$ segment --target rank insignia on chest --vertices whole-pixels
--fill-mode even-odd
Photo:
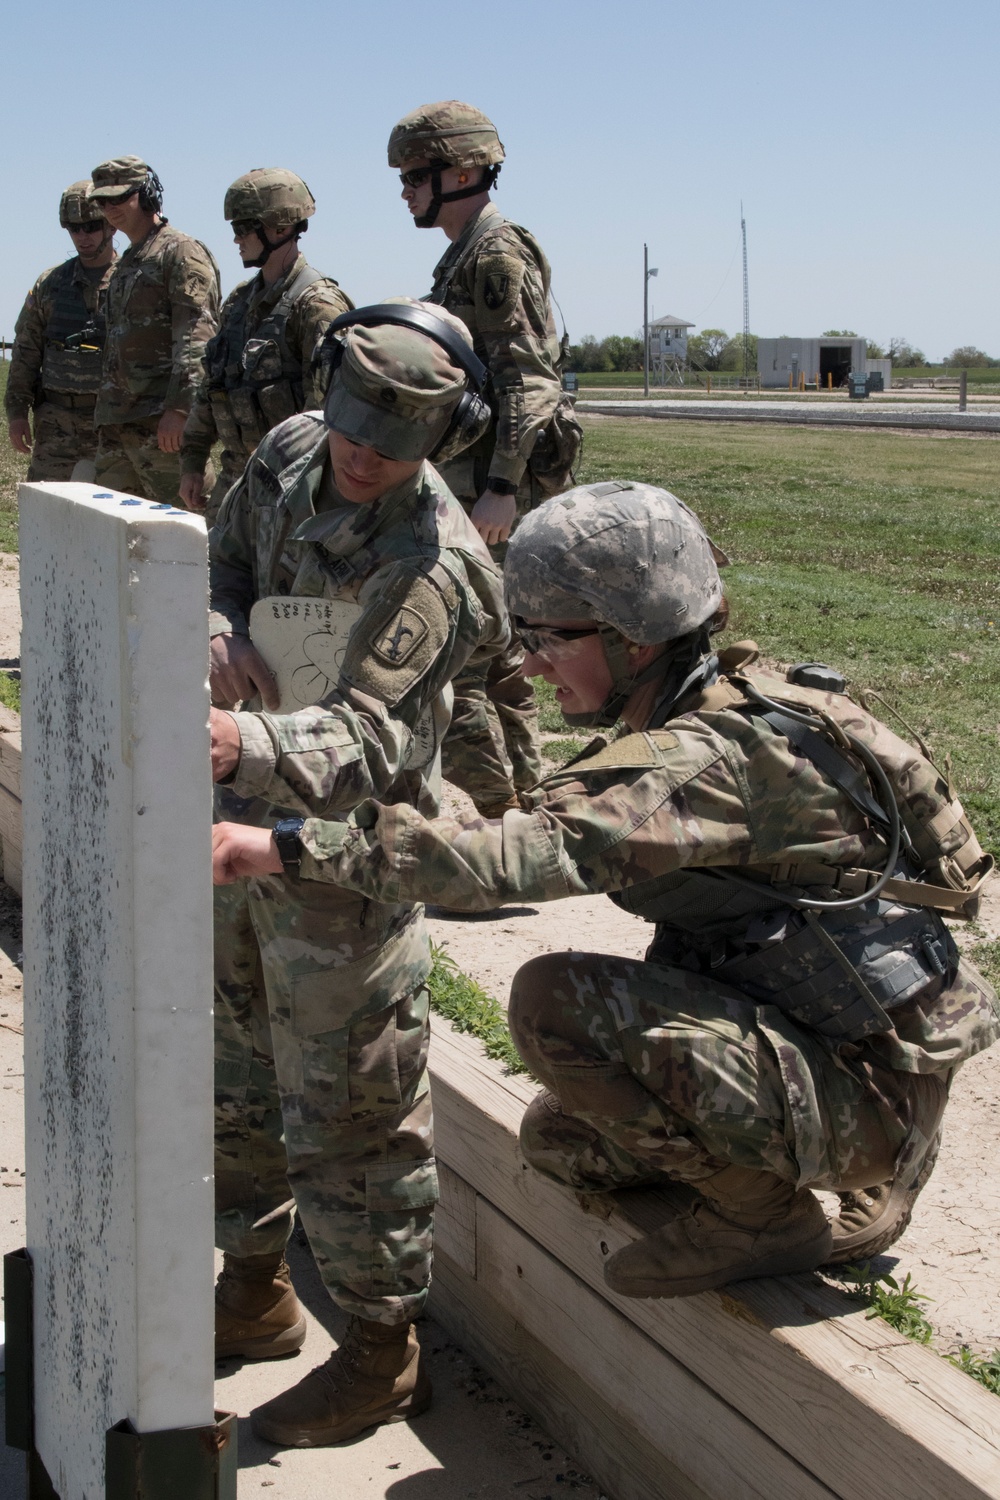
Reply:
[[[418,613],[407,606],[402,606],[387,626],[372,643],[372,650],[388,664],[395,666],[405,663],[427,633],[427,625]]]

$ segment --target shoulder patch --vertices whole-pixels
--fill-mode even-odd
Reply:
[[[372,696],[391,707],[400,701],[431,669],[448,640],[451,630],[450,613],[438,587],[421,573],[415,574],[403,567],[390,577],[366,609],[352,632],[342,666],[342,677],[349,685]]]
[[[652,732],[627,735],[606,745],[592,755],[585,755],[566,769],[575,773],[596,770],[652,767],[660,764],[662,759],[661,752],[675,748],[679,742],[672,731],[658,730]]]
[[[523,261],[515,255],[506,253],[487,253],[480,258],[476,267],[475,292],[476,318],[480,331],[500,330],[508,325],[519,303],[525,268]]]
[[[407,606],[402,606],[389,624],[371,643],[372,649],[379,658],[391,666],[402,666],[418,647],[428,631],[428,624],[417,611]]]

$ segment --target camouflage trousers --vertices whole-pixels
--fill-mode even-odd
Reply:
[[[98,429],[98,445],[96,457],[96,482],[102,486],[157,502],[180,506],[179,491],[180,475],[179,454],[161,452],[157,442],[158,416],[139,421],[119,424],[102,424]]]
[[[210,460],[206,470],[205,487],[208,498],[203,512],[208,530],[214,526],[223,502],[230,489],[242,476],[245,464],[236,456],[224,450],[219,471],[213,482],[214,469]]]
[[[31,458],[27,476],[29,482],[69,480],[78,461],[94,459],[97,449],[97,434],[94,427],[95,397],[71,408],[45,399],[43,394],[42,402],[33,410],[32,421],[33,436]]]
[[[520,968],[512,985],[509,1019],[517,1049],[547,1090],[530,1105],[521,1126],[521,1147],[528,1161],[542,1173],[583,1192],[661,1185],[668,1179],[695,1184],[731,1164],[769,1172],[800,1187],[827,1189],[867,1185],[888,1179],[904,1154],[910,1179],[923,1167],[938,1127],[951,1074],[892,1074],[894,1099],[878,1093],[834,1057],[817,1035],[797,1026],[774,1007],[760,1005],[710,977],[662,965],[597,954],[575,952],[542,956]]]
[[[293,1197],[323,1280],[332,1297],[347,1313],[390,1324],[411,1320],[424,1306],[430,1278],[433,1218],[437,1187],[427,1061],[429,998],[419,968],[416,986],[401,990],[412,979],[414,944],[404,941],[408,962],[393,965],[393,944],[362,956],[368,979],[359,985],[354,963],[331,963],[340,954],[330,892],[277,877],[216,889],[216,1236],[219,1247],[236,1256],[281,1252],[292,1228],[289,1212],[256,1230],[252,1225]],[[369,905],[349,899],[339,925],[364,923]],[[379,910],[372,908],[368,926],[377,927]]]

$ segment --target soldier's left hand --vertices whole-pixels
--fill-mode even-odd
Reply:
[[[243,877],[282,873],[282,863],[270,829],[230,823],[220,823],[213,826],[213,883],[217,885],[230,884]]]
[[[476,502],[471,513],[471,521],[487,545],[493,545],[508,540],[516,515],[516,495],[499,495],[487,488]]]
[[[179,452],[187,414],[177,410],[167,410],[162,414],[157,427],[157,441],[159,449],[166,453],[174,453]]]
[[[212,707],[210,713],[211,756],[213,780],[217,782],[226,778],[235,771],[239,763],[241,751],[241,740],[237,722],[231,713]]]

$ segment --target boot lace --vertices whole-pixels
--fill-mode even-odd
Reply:
[[[352,1387],[355,1383],[350,1372],[355,1371],[364,1347],[364,1339],[357,1320],[352,1318],[342,1342],[325,1363],[316,1367],[312,1373],[335,1391],[344,1387]]]

